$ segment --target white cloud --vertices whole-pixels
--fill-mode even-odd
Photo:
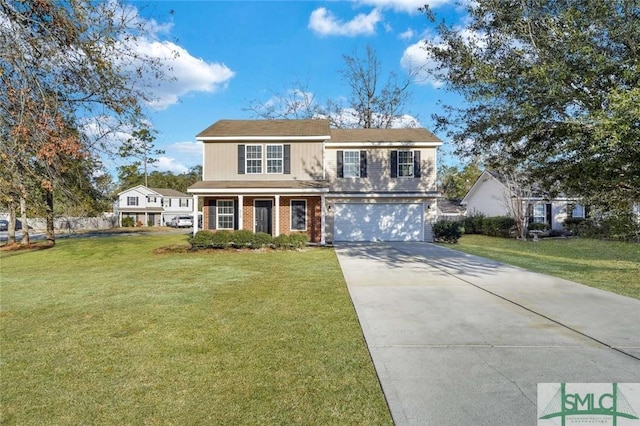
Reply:
[[[160,61],[162,70],[169,79],[155,81],[152,75],[143,76],[143,84],[149,84],[150,96],[152,100],[148,105],[157,110],[162,110],[178,102],[181,97],[191,92],[213,92],[220,88],[226,86],[235,73],[224,64],[212,62],[208,63],[201,59],[193,56],[184,48],[171,42],[146,39],[139,39],[134,46],[137,53],[143,54]]]
[[[344,22],[338,19],[334,14],[323,7],[313,10],[309,20],[309,28],[313,31],[323,36],[334,35],[348,36],[371,35],[375,33],[377,24],[382,21],[382,16],[378,10],[374,9],[368,14],[359,14],[350,21]]]
[[[153,166],[154,169],[162,172],[165,171],[171,172],[175,174],[180,174],[188,172],[189,169],[183,164],[179,162],[175,159],[171,157],[162,156],[158,158],[158,160]]]
[[[406,48],[400,62],[402,67],[406,70],[415,74],[414,80],[419,84],[429,84],[435,88],[438,88],[443,86],[445,82],[437,78],[435,74],[436,64],[429,52],[424,48],[425,44],[425,40],[420,40],[420,41]]]
[[[399,38],[403,39],[408,40],[412,38],[416,35],[415,31],[411,28],[408,28],[406,31],[402,32],[399,36]]]
[[[359,0],[358,3],[375,7],[381,9],[391,9],[398,12],[417,13],[419,8],[425,6],[425,4],[431,7],[436,7],[451,3],[455,3],[451,0]]]
[[[171,145],[172,149],[180,153],[190,155],[197,156],[200,160],[203,152],[203,146],[202,142],[198,141],[186,141],[184,142],[177,142]]]

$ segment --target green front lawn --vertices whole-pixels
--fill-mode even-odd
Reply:
[[[0,412],[2,424],[162,424],[191,425],[222,424],[391,424],[391,420],[333,249],[310,249],[300,252],[224,252],[155,254],[156,247],[185,242],[184,235],[142,235],[125,237],[106,237],[59,241],[54,248],[26,253],[1,254],[0,344],[1,356]]]
[[[574,238],[570,239],[542,239],[536,242],[490,237],[479,235],[464,235],[457,244],[447,245],[448,247],[468,253],[485,257],[534,271],[559,277],[623,295],[640,299],[640,244]]]

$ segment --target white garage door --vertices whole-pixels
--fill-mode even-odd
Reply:
[[[403,203],[366,204],[346,203],[339,203],[335,205],[334,222],[334,241],[423,241],[424,227],[423,221],[424,213],[423,205],[418,203],[411,204]]]

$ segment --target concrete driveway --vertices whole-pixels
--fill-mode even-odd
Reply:
[[[620,296],[564,280],[523,270],[427,243],[373,243],[369,244],[338,244],[336,250],[371,355],[396,425],[537,425],[537,383],[640,383],[640,300]]]

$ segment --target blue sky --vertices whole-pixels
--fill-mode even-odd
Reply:
[[[175,81],[161,85],[154,94],[158,101],[148,107],[153,128],[157,131],[156,147],[165,150],[157,169],[179,173],[201,163],[201,145],[195,141],[195,135],[219,119],[237,119],[256,118],[247,109],[251,101],[266,102],[277,92],[283,93],[294,88],[297,81],[301,81],[321,105],[328,99],[345,99],[350,93],[337,72],[343,67],[343,55],[351,55],[356,49],[363,54],[368,44],[374,48],[382,65],[383,77],[392,71],[405,78],[410,67],[422,66],[428,71],[429,63],[426,53],[420,47],[422,40],[435,37],[434,26],[418,9],[426,0],[359,0],[355,1],[161,1],[129,3],[154,30],[147,38],[139,41],[139,48],[153,56],[167,55],[166,51],[178,51],[179,57],[167,61]],[[431,114],[442,111],[439,102],[456,103],[458,98],[445,90],[425,72],[418,76],[412,88],[412,98],[405,112],[417,118],[421,126],[433,129]],[[436,0],[429,2],[437,15],[455,23],[462,23],[464,18],[453,2],[448,0]],[[450,163],[456,162],[449,149],[445,135],[438,134],[446,142],[440,159]]]

